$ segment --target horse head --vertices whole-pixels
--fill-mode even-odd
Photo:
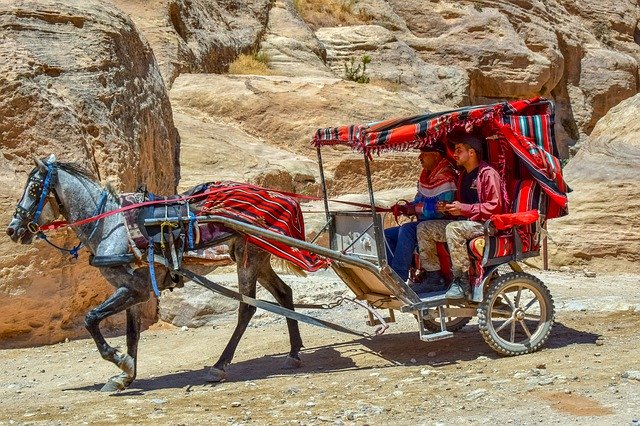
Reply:
[[[44,161],[34,158],[36,166],[30,173],[22,194],[11,221],[6,230],[7,235],[15,242],[26,244],[31,243],[33,237],[38,231],[38,226],[55,218],[54,210],[59,208],[57,201],[48,202],[52,196],[55,197],[55,186],[57,178],[56,156],[52,154],[49,158]]]

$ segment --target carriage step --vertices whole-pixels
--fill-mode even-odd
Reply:
[[[449,331],[440,331],[440,332],[421,335],[420,338],[423,341],[429,342],[434,341],[441,340],[453,337],[454,333]]]
[[[434,307],[445,304],[447,300],[445,296],[446,290],[441,291],[426,293],[419,293],[418,295],[422,302],[422,305],[426,307]]]

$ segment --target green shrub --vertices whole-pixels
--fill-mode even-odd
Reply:
[[[344,78],[349,81],[353,81],[359,83],[370,83],[370,78],[366,74],[366,68],[367,64],[371,63],[372,58],[368,55],[363,55],[361,58],[361,62],[356,65],[355,62],[355,58],[351,58],[349,61],[345,61],[344,65],[344,69],[345,73]]]

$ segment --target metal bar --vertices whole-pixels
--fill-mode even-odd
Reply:
[[[311,244],[315,243],[315,242],[329,226],[331,224],[332,220],[330,217],[328,220],[320,231],[318,231],[318,232],[310,242]]]
[[[380,269],[372,263],[350,255],[346,255],[338,251],[333,250],[280,234],[250,224],[225,217],[212,215],[206,216],[197,216],[195,219],[200,222],[214,222],[223,224],[227,227],[246,234],[260,236],[275,241],[281,242],[293,247],[300,248],[320,255],[335,260],[358,266],[371,272],[378,276],[380,275]],[[144,220],[144,226],[150,226],[157,225],[165,221],[174,222],[178,222],[184,218],[178,217],[164,217],[162,218],[150,218]]]
[[[368,333],[364,333],[349,329],[345,327],[316,318],[288,309],[274,303],[262,300],[255,299],[226,288],[203,277],[184,269],[180,269],[175,272],[206,288],[222,295],[239,301],[246,304],[253,306],[299,321],[313,325],[327,328],[354,335],[366,337],[373,337]]]
[[[544,231],[543,243],[542,241],[543,249],[543,269],[545,270],[549,270],[548,257],[548,242],[546,230],[547,229],[546,222],[545,222],[543,226]]]
[[[328,197],[326,183],[323,169],[323,165],[320,147],[317,147],[317,153],[321,183],[321,185],[323,196],[326,218],[328,224],[330,220],[328,202]]]
[[[365,170],[367,178],[367,183],[371,208],[372,217],[374,229],[374,234],[376,241],[376,249],[377,247],[379,265],[382,266],[386,265],[386,256],[384,236],[377,220],[377,215],[373,191],[373,187],[370,168],[368,155],[365,152],[364,157]]]

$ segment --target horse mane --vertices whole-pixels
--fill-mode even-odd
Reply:
[[[60,169],[68,173],[78,177],[82,177],[91,180],[97,180],[97,177],[93,173],[89,171],[78,163],[74,162],[55,162],[55,166]]]
[[[55,162],[56,167],[74,176],[83,178],[99,182],[99,180],[94,173],[89,171],[78,163],[76,162]],[[118,194],[116,190],[109,181],[104,188],[114,199],[118,200]]]

